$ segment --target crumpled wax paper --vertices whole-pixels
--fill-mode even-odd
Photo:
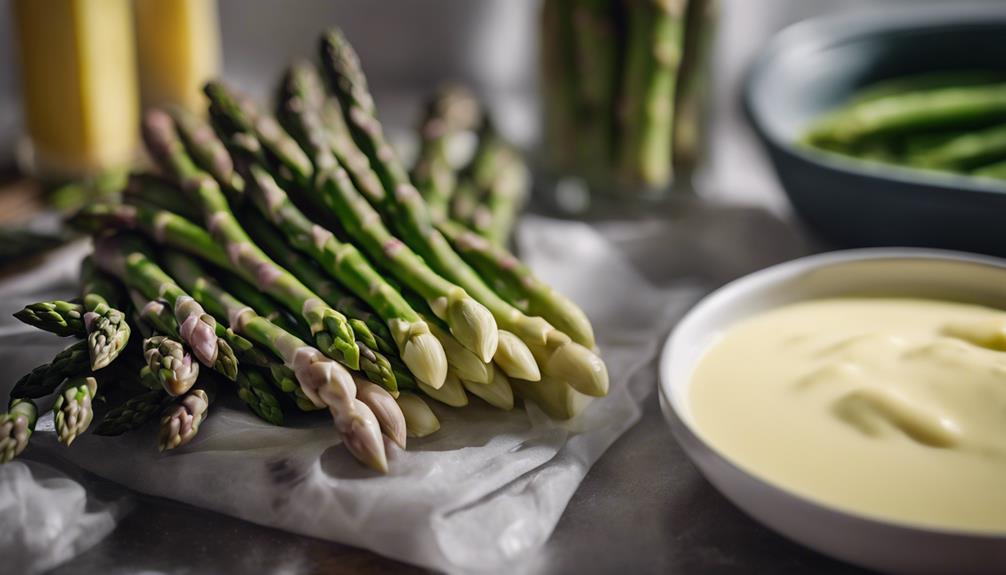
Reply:
[[[117,506],[90,499],[83,486],[54,468],[38,462],[16,460],[0,467],[0,548],[5,572],[31,575],[48,570],[86,550],[104,538],[116,526]]]
[[[54,453],[89,471],[144,493],[170,498],[281,529],[367,548],[400,560],[450,572],[507,571],[546,541],[573,493],[593,463],[639,417],[641,401],[656,387],[652,378],[631,376],[654,359],[673,323],[712,285],[783,258],[795,238],[777,220],[756,209],[691,210],[677,221],[593,227],[584,224],[531,217],[523,219],[517,239],[521,255],[543,279],[578,302],[590,316],[611,378],[610,394],[567,423],[551,421],[533,405],[502,413],[472,398],[470,406],[459,411],[431,403],[443,423],[440,431],[429,438],[409,440],[408,450],[389,453],[390,473],[381,477],[359,466],[338,442],[325,417],[285,428],[269,426],[241,409],[217,404],[192,444],[162,455],[156,451],[153,427],[112,439],[85,434],[68,450],[57,443],[51,431],[51,415],[43,419],[28,451]],[[46,266],[0,287],[2,319],[29,301],[73,293],[79,257],[84,246],[52,259]],[[0,329],[0,359],[6,366],[6,385],[68,343],[9,323]]]

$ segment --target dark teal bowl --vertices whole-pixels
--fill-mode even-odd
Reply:
[[[774,38],[750,69],[744,88],[744,104],[749,118],[767,149],[780,180],[797,213],[820,237],[837,246],[925,246],[1006,255],[1006,182],[924,172],[856,160],[799,146],[796,142],[815,118],[846,101],[860,88],[885,79],[941,71],[985,70],[1006,72],[1006,2],[994,5],[904,6],[898,11],[878,15],[815,19],[792,26]]]

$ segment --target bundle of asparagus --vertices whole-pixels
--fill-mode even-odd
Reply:
[[[1001,74],[989,72],[962,72],[958,73],[935,73],[889,80],[865,88],[848,103],[815,122],[805,135],[803,141],[807,145],[868,161],[886,163],[927,170],[966,174],[983,178],[1006,179],[1006,85]]]
[[[83,264],[80,300],[39,302],[16,314],[23,322],[78,341],[26,376],[14,388],[8,412],[0,417],[0,460],[9,460],[24,450],[39,415],[35,400],[53,393],[57,436],[68,445],[91,424],[96,397],[106,407],[94,432],[111,435],[137,429],[160,413],[158,447],[171,450],[193,440],[218,395],[230,389],[261,419],[280,426],[290,410],[328,410],[341,439],[356,458],[376,471],[387,471],[386,439],[404,449],[407,436],[423,437],[441,426],[427,400],[462,408],[472,395],[500,409],[512,409],[516,396],[535,403],[556,419],[573,417],[589,397],[607,394],[608,372],[595,350],[592,326],[578,307],[537,279],[503,244],[513,218],[513,177],[501,173],[520,169],[520,159],[493,131],[476,107],[446,92],[438,96],[424,123],[424,152],[411,177],[386,140],[355,52],[340,32],[334,29],[321,38],[321,70],[307,62],[293,65],[283,79],[275,117],[218,80],[206,85],[210,123],[180,111],[150,110],[143,120],[142,136],[160,174],[132,174],[119,202],[93,203],[74,215],[73,225],[94,235],[94,252]],[[455,174],[444,147],[451,131],[479,125],[483,137],[471,166]],[[469,183],[485,190],[470,219],[450,218],[456,197],[447,189]]]
[[[699,63],[706,57],[715,0],[546,0],[543,7],[541,37],[546,141],[552,167],[560,171],[576,173],[595,185],[634,188],[662,188],[671,181],[673,169],[685,168],[694,160],[702,68]]]

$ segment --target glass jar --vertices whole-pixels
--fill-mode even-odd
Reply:
[[[541,20],[540,59],[544,144],[535,199],[546,209],[576,216],[605,216],[650,210],[654,204],[665,204],[692,191],[692,177],[704,154],[704,112],[708,83],[708,60],[716,14],[716,0],[545,0]]]

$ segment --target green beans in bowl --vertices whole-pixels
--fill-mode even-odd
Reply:
[[[780,33],[761,54],[749,73],[744,94],[747,113],[766,148],[795,210],[812,229],[837,246],[928,246],[1006,255],[1006,237],[1002,225],[1006,209],[1006,139],[1006,41],[1006,11],[1001,4],[965,5],[924,7],[863,15],[821,18],[800,23]]]

